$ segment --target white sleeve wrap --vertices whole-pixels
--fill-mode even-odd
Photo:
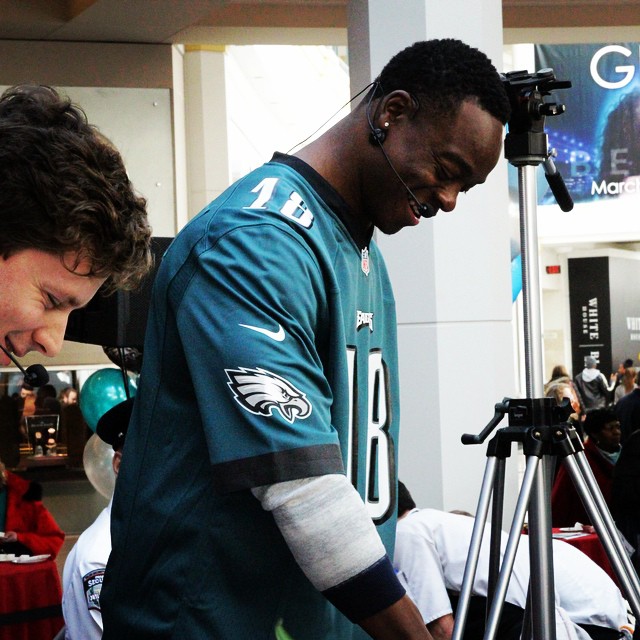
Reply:
[[[254,488],[252,492],[266,510],[271,512],[294,557],[315,588],[321,591],[334,587],[359,574],[385,556],[386,551],[362,500],[345,476],[336,474],[290,481]]]

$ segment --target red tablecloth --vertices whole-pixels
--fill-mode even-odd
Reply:
[[[0,562],[0,640],[51,640],[64,624],[61,610],[62,588],[57,566],[52,559],[42,562],[30,564],[17,564],[9,562]]]
[[[584,552],[587,556],[602,568],[613,580],[619,587],[619,582],[611,565],[605,550],[599,537],[595,532],[591,534],[585,534],[573,537],[564,538],[560,538],[565,542]],[[554,528],[553,533],[555,534],[561,531]]]

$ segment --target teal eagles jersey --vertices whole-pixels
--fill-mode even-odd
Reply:
[[[155,280],[144,351],[144,363],[112,507],[113,548],[101,596],[106,639],[213,638],[272,639],[278,620],[293,640],[343,640],[366,636],[316,591],[298,567],[273,520],[249,491],[253,487],[325,474],[346,473],[361,495],[392,558],[396,516],[396,449],[399,413],[395,306],[388,276],[377,246],[350,222],[348,209],[337,193],[311,168],[297,159],[279,155],[229,188],[183,229],[165,254]]]

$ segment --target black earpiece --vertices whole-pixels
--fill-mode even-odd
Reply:
[[[384,129],[376,128],[372,127],[370,135],[369,140],[372,145],[378,145],[376,144],[382,145],[386,138],[387,133]]]

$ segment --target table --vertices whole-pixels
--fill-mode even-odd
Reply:
[[[18,564],[10,562],[0,562],[0,640],[51,640],[64,625],[61,607],[62,587],[56,563],[52,559],[41,562],[29,564]]]
[[[588,533],[570,537],[559,537],[557,534],[561,533],[559,529],[553,528],[554,538],[559,539],[571,545],[580,550],[603,569],[612,579],[619,587],[619,582],[600,539],[597,533]]]

